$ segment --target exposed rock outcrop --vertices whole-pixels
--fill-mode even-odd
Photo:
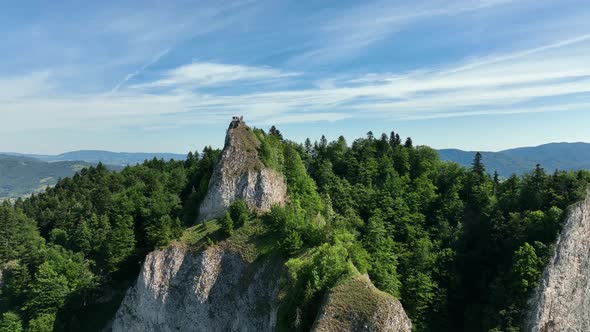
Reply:
[[[546,332],[559,331],[590,331],[590,189],[585,200],[569,208],[565,224],[556,244],[554,255],[545,270],[536,293],[530,303],[532,308],[525,324],[525,330]]]
[[[282,262],[277,263],[270,259],[260,262],[248,263],[235,251],[222,243],[208,248],[199,253],[194,253],[183,247],[176,245],[150,253],[147,257],[136,283],[128,292],[119,309],[112,325],[112,330],[125,332],[142,331],[270,331],[275,329],[277,319],[279,282],[282,271]]]
[[[191,242],[184,242],[151,253],[147,256],[135,285],[129,289],[109,329],[116,332],[157,331],[272,331],[277,330],[277,319],[280,302],[281,287],[288,287],[284,281],[287,277],[285,260],[269,251],[258,251],[257,245],[269,240],[254,231],[250,233],[242,228],[242,234],[235,233],[223,242],[198,252],[187,249]],[[244,200],[251,210],[266,211],[276,204],[283,204],[286,200],[287,192],[284,178],[280,173],[265,166],[258,155],[261,142],[253,131],[239,119],[234,119],[227,132],[225,145],[210,180],[207,194],[200,207],[199,221],[220,217],[235,200]],[[314,325],[315,331],[411,331],[411,324],[399,302],[389,295],[377,290],[368,278],[359,275],[340,284],[330,291]]]
[[[224,148],[216,165],[210,180],[207,194],[200,206],[198,221],[221,217],[233,201],[244,200],[251,210],[268,211],[272,205],[285,203],[286,197],[286,186],[282,174],[264,165],[257,154],[260,146],[260,142],[250,128],[242,120],[234,120],[230,125],[227,132]]]
[[[367,276],[357,276],[338,285],[331,290],[325,299],[312,330],[319,332],[356,331],[386,331],[407,332],[411,331],[411,323],[399,301],[390,295],[380,291],[374,286]]]

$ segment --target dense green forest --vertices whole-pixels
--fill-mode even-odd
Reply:
[[[274,208],[268,213],[259,216],[249,212],[243,202],[236,202],[224,217],[215,222],[221,229],[207,237],[207,246],[228,236],[241,228],[259,225],[274,239],[273,248],[287,259],[289,277],[279,315],[280,326],[286,329],[307,330],[312,324],[324,292],[353,270],[368,274],[377,287],[399,298],[417,331],[519,331],[527,299],[548,259],[567,206],[583,198],[590,176],[587,171],[546,173],[540,165],[522,177],[501,178],[489,175],[477,153],[470,168],[440,161],[435,150],[422,146],[414,147],[409,137],[404,141],[395,133],[374,137],[372,132],[348,145],[343,137],[329,143],[323,136],[318,142],[299,144],[284,140],[280,132],[273,126],[269,132],[253,129],[261,143],[259,154],[265,165],[285,174],[290,199],[287,206]],[[41,194],[0,207],[0,267],[2,271],[0,302],[0,331],[40,331],[98,329],[113,316],[126,289],[136,276],[143,258],[148,252],[176,240],[195,220],[219,151],[206,147],[202,153],[190,153],[185,161],[152,160],[114,173],[101,165],[83,170]]]

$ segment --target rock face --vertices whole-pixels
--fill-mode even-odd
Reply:
[[[536,293],[530,303],[532,308],[525,324],[525,331],[539,331],[543,332],[560,331],[590,331],[590,189],[585,200],[569,208],[565,225],[557,241],[554,255],[545,270]]]
[[[207,194],[200,206],[198,221],[221,217],[233,201],[244,200],[251,210],[268,211],[272,205],[285,203],[286,197],[286,186],[282,174],[263,165],[258,155],[258,150],[260,142],[250,128],[241,120],[234,120],[230,125],[227,132],[224,148],[216,165],[210,180]]]
[[[277,317],[279,284],[282,263],[275,264],[270,260],[260,263],[247,263],[238,254],[222,244],[210,247],[197,255],[180,246],[173,246],[150,253],[147,257],[135,285],[130,288],[117,313],[112,326],[112,331],[266,331],[274,330]]]
[[[358,276],[333,288],[326,297],[312,330],[318,332],[357,331],[386,331],[411,332],[411,323],[399,301],[390,295],[378,290],[366,276]]]

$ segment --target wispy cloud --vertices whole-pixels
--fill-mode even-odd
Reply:
[[[223,84],[236,83],[248,81],[254,81],[259,82],[280,79],[299,75],[299,73],[292,72],[288,72],[268,67],[260,67],[209,62],[196,62],[167,71],[162,79],[132,86],[132,88],[176,87],[183,87],[187,86],[198,87],[218,86]]]
[[[147,63],[137,70],[127,75],[118,83],[112,88],[111,93],[114,93],[118,91],[121,86],[125,84],[130,80],[148,68],[156,63],[170,51],[170,47],[162,52],[156,55],[151,61]]]
[[[356,55],[372,45],[408,28],[422,21],[427,21],[437,17],[458,15],[464,13],[487,9],[491,7],[510,4],[514,0],[487,0],[465,1],[451,1],[445,0],[417,2],[403,2],[384,0],[368,3],[359,7],[352,8],[343,13],[331,16],[321,23],[319,31],[313,31],[315,43],[311,49],[290,59],[291,64],[312,63],[321,64],[338,60]]]
[[[442,18],[446,22],[465,13],[481,13],[514,5],[512,1],[481,1],[377,2],[334,12],[310,13],[310,20],[297,20],[302,31],[281,26],[279,19],[259,25],[267,34],[243,34],[241,30],[256,29],[256,25],[244,18],[242,9],[249,8],[250,3],[226,8],[213,3],[202,10],[186,13],[141,11],[134,15],[120,15],[109,25],[102,16],[93,26],[105,26],[93,36],[95,44],[77,56],[82,57],[93,52],[99,54],[87,63],[76,63],[74,74],[65,76],[60,65],[32,67],[23,75],[0,73],[0,116],[8,121],[0,121],[0,132],[6,134],[51,129],[70,129],[90,131],[174,128],[225,123],[233,114],[243,114],[254,125],[334,121],[347,119],[380,121],[461,117],[497,114],[547,112],[588,109],[590,105],[590,69],[587,56],[590,52],[590,31],[579,30],[579,35],[561,33],[542,43],[536,35],[521,46],[509,45],[482,47],[476,51],[462,50],[448,58],[417,60],[410,66],[391,66],[381,69],[368,63],[350,64],[325,71],[321,68],[307,69],[306,62],[318,63],[358,55],[400,31],[411,29],[413,25]],[[207,41],[217,40],[217,35],[204,40],[200,37],[222,30],[229,38],[217,46],[222,50],[237,45],[239,56],[229,56],[224,52],[209,54]],[[278,48],[267,53],[266,41],[284,37],[292,32],[296,37],[276,44],[289,50]],[[115,47],[104,49],[102,38],[116,39]],[[255,38],[262,49],[251,50],[248,38]],[[277,31],[268,32],[268,26],[277,27]],[[201,60],[186,64],[193,57]],[[84,81],[90,70],[93,75]]]
[[[255,67],[236,64],[194,63],[164,72],[161,78],[134,88],[119,89],[117,94],[98,94],[79,96],[34,96],[39,87],[52,78],[49,73],[29,75],[21,79],[0,81],[0,86],[19,82],[27,93],[11,95],[12,99],[0,104],[0,114],[11,114],[11,119],[23,125],[17,128],[8,122],[0,123],[0,130],[5,131],[71,127],[94,129],[103,127],[156,126],[174,127],[208,123],[224,123],[234,113],[244,114],[253,124],[284,123],[296,123],[308,121],[335,121],[349,118],[389,120],[437,118],[491,114],[550,112],[588,108],[590,103],[584,100],[575,102],[569,97],[579,95],[590,96],[590,71],[585,54],[590,50],[587,37],[581,36],[529,49],[495,56],[493,61],[487,58],[480,61],[471,59],[453,66],[431,67],[408,73],[368,74],[348,78],[336,77],[331,84],[302,89],[276,89],[271,86],[264,86],[254,92],[240,92],[239,86],[255,81],[291,78],[298,74],[269,67]],[[234,88],[233,92],[204,92],[211,86]],[[151,94],[150,87],[165,87],[161,92]]]
[[[52,85],[49,79],[51,75],[51,71],[45,70],[43,71],[38,71],[23,75],[14,75],[6,77],[0,77],[0,103],[20,98],[24,98],[36,95],[44,91],[47,91],[51,89]]]

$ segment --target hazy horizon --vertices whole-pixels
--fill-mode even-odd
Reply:
[[[125,151],[97,149],[83,149],[81,150],[75,150],[63,151],[55,153],[41,153],[31,152],[9,151],[0,151],[0,154],[34,155],[40,155],[55,156],[68,153],[83,151],[92,151],[101,152],[120,153],[143,154],[172,154],[185,155],[189,152],[199,152],[203,149],[195,149],[184,152],[182,151],[178,152],[170,151]],[[522,148],[538,147],[539,146],[550,144],[590,144],[590,142],[575,141],[569,142],[560,141],[562,142],[548,142],[537,145],[517,146],[510,147],[498,150],[466,149],[461,149],[454,147],[450,147],[434,148],[437,150],[448,150],[455,149],[468,152],[490,152],[495,153],[513,149]],[[223,144],[218,145],[210,145],[211,147],[220,149],[223,148]],[[347,141],[348,145],[353,142]],[[287,136],[286,139],[290,139]],[[431,145],[425,144],[423,144],[429,146]]]

